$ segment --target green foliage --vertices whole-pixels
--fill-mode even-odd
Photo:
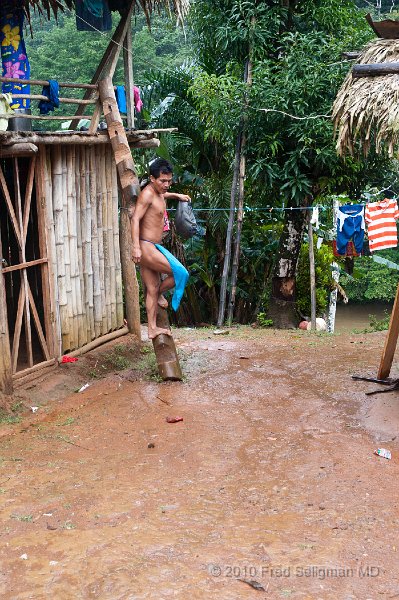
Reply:
[[[362,257],[355,260],[353,276],[341,275],[340,283],[344,289],[349,299],[356,302],[375,301],[391,301],[395,298],[398,282],[399,275],[397,271],[386,266],[375,262],[369,257]],[[399,252],[397,249],[380,251],[379,255],[399,264]]]
[[[267,317],[267,314],[263,312],[259,312],[257,316],[257,324],[261,327],[272,327],[273,325],[273,320]]]
[[[375,315],[369,315],[369,321],[370,327],[365,328],[361,330],[354,330],[355,333],[369,333],[388,330],[391,316],[388,311],[384,311],[384,316],[382,319],[378,319]]]
[[[332,251],[328,245],[322,245],[319,250],[316,247],[316,237],[314,243],[315,268],[316,288],[316,315],[322,315],[327,308],[329,296],[333,283],[331,265],[334,259]],[[309,243],[304,243],[301,248],[298,264],[296,286],[298,308],[303,315],[310,315],[311,310],[310,289],[310,274],[309,251]]]

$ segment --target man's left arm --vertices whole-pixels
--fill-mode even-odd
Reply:
[[[171,199],[176,199],[183,202],[191,202],[191,197],[185,194],[176,193],[172,192],[164,192],[164,197],[166,200]]]

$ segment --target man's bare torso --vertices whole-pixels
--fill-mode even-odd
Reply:
[[[164,223],[164,213],[166,209],[166,203],[163,195],[159,194],[153,189],[151,185],[148,185],[141,193],[149,203],[149,205],[143,217],[140,222],[140,239],[150,241],[156,243],[161,243]]]

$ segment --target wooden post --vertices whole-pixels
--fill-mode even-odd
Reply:
[[[165,334],[160,334],[152,340],[153,346],[157,361],[160,376],[163,380],[178,381],[182,380],[182,373],[173,337]],[[170,329],[167,311],[158,306],[157,319],[157,326],[166,329]]]
[[[127,125],[128,129],[134,129],[134,89],[133,66],[132,36],[131,24],[127,30],[123,45],[124,73],[127,110]]]
[[[120,223],[120,245],[123,283],[125,292],[126,314],[129,331],[141,339],[139,295],[139,290],[135,267],[131,257],[132,255],[131,248],[132,244],[130,222],[129,218],[140,189],[135,167],[122,121],[117,105],[111,77],[107,78],[99,82],[99,92],[103,107],[103,112],[107,123],[108,133],[110,138],[118,173],[122,196]]]
[[[6,295],[4,280],[4,276],[2,273],[2,254],[1,235],[0,238],[0,391],[6,395],[11,395],[13,391],[11,357],[9,336]]]
[[[311,326],[313,331],[317,330],[316,329],[316,292],[315,269],[314,249],[313,240],[313,227],[311,221],[311,215],[309,214],[308,230],[309,246],[309,253],[310,275],[310,283],[311,305]]]
[[[395,352],[399,333],[399,283],[398,286],[395,300],[391,315],[389,327],[377,376],[378,379],[385,379],[389,376]]]

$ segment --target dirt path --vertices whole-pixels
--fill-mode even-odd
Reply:
[[[184,383],[158,383],[154,381],[132,381],[128,371],[95,380],[86,391],[47,403],[47,415],[33,414],[30,422],[8,426],[0,440],[0,508],[1,512],[0,591],[1,599],[52,599],[169,600],[231,600],[255,598],[329,599],[334,600],[399,598],[398,534],[399,398],[396,392],[368,398],[364,393],[378,386],[351,381],[350,373],[375,374],[385,334],[322,336],[293,332],[258,331],[243,328],[219,338],[208,332],[180,331],[176,335],[187,379]],[[374,448],[382,446],[392,450],[392,461],[373,455]],[[167,424],[166,416],[183,416],[184,422]]]

